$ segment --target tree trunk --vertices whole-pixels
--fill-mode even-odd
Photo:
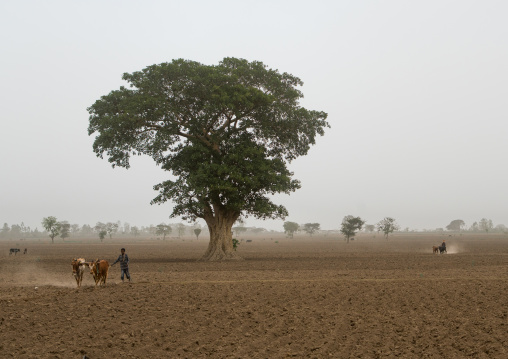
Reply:
[[[229,212],[214,206],[214,211],[209,210],[205,211],[205,220],[208,226],[210,234],[210,241],[207,250],[200,260],[207,261],[238,260],[243,259],[237,255],[237,254],[233,247],[232,234],[232,226],[241,214],[237,212]]]

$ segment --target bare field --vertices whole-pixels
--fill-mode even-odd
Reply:
[[[396,235],[387,240],[379,236],[365,235],[348,244],[334,236],[293,239],[252,237],[252,243],[241,242],[238,251],[244,261],[205,263],[197,261],[206,249],[207,239],[151,241],[113,239],[99,244],[97,240],[77,240],[73,243],[41,241],[0,242],[0,358],[82,358],[85,354],[90,358],[353,358],[508,358],[508,236],[486,235],[445,236],[444,235]],[[133,283],[120,283],[118,266],[111,268],[107,287],[94,288],[91,276],[86,272],[82,288],[78,289],[72,276],[70,263],[72,258],[115,260],[122,246],[126,247],[131,263],[130,267]],[[447,242],[448,254],[432,254],[431,246],[440,244],[444,238]],[[9,255],[9,248],[28,248],[28,254]]]

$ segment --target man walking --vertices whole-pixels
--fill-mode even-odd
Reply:
[[[128,256],[125,252],[125,248],[121,248],[121,254],[117,259],[111,266],[113,266],[118,262],[120,262],[121,273],[121,277],[122,283],[124,280],[124,275],[126,276],[130,283],[131,279],[129,272],[129,260]]]

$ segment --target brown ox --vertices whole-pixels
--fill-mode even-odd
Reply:
[[[438,246],[434,246],[432,247],[433,253],[434,254],[435,253],[436,255],[439,251],[439,247]]]
[[[90,267],[90,272],[93,276],[95,281],[96,287],[99,283],[99,285],[106,285],[106,282],[110,265],[109,264],[106,260],[98,260],[91,262]]]
[[[81,258],[74,258],[71,263],[74,277],[75,277],[78,288],[80,287],[82,282],[83,276],[85,269],[85,268],[89,264],[85,262],[85,259]]]

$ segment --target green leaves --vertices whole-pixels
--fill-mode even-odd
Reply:
[[[349,238],[354,237],[357,231],[361,230],[363,226],[366,222],[359,217],[355,217],[351,215],[348,215],[343,218],[340,231],[345,237],[349,244]]]
[[[102,97],[88,108],[90,115],[88,134],[96,135],[93,150],[99,158],[105,156],[113,166],[129,167],[130,155],[148,154],[165,170],[172,172],[177,180],[164,182],[153,187],[160,193],[151,203],[161,203],[171,199],[175,204],[173,216],[202,217],[205,210],[213,210],[213,205],[228,211],[255,215],[260,218],[283,218],[287,213],[284,207],[273,204],[266,195],[277,193],[289,193],[301,187],[299,182],[291,178],[293,174],[287,170],[285,162],[306,154],[318,135],[324,135],[327,114],[320,111],[311,111],[299,106],[299,101],[304,95],[296,88],[304,83],[296,77],[267,68],[262,62],[225,57],[218,65],[206,65],[183,59],[151,66],[131,74],[125,73],[122,78],[130,84],[130,89],[123,87]]]

